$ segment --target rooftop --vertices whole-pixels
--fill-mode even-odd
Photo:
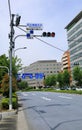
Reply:
[[[71,26],[78,22],[82,17],[82,11],[80,11],[80,13],[68,24],[65,28],[65,29],[69,29],[70,27]]]

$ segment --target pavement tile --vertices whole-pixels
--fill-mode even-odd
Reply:
[[[17,115],[13,115],[12,117],[5,118],[0,121],[0,130],[17,130]]]

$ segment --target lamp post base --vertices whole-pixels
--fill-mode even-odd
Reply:
[[[9,110],[12,110],[12,105],[10,103],[9,108]]]

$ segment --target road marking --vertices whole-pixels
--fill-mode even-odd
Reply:
[[[63,96],[59,96],[60,98],[71,99],[73,98],[71,97],[65,96],[61,95]]]
[[[28,94],[24,93],[21,94],[24,96],[28,96]]]
[[[40,97],[45,100],[51,101],[51,99],[46,97]]]
[[[32,93],[32,95],[37,95],[34,93]]]

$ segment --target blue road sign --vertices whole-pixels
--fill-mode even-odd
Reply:
[[[37,30],[42,30],[43,29],[43,25],[40,23],[36,24],[38,23],[27,23],[27,28],[25,29],[30,30],[30,29]]]
[[[32,39],[33,37],[34,31],[32,30],[28,30],[26,36],[28,39]]]
[[[33,79],[35,76],[36,79],[40,79],[44,78],[44,73],[34,73],[36,74],[28,73],[24,73],[21,75],[22,74],[17,74],[17,78],[19,78],[26,79],[24,78],[29,77],[31,79]]]

